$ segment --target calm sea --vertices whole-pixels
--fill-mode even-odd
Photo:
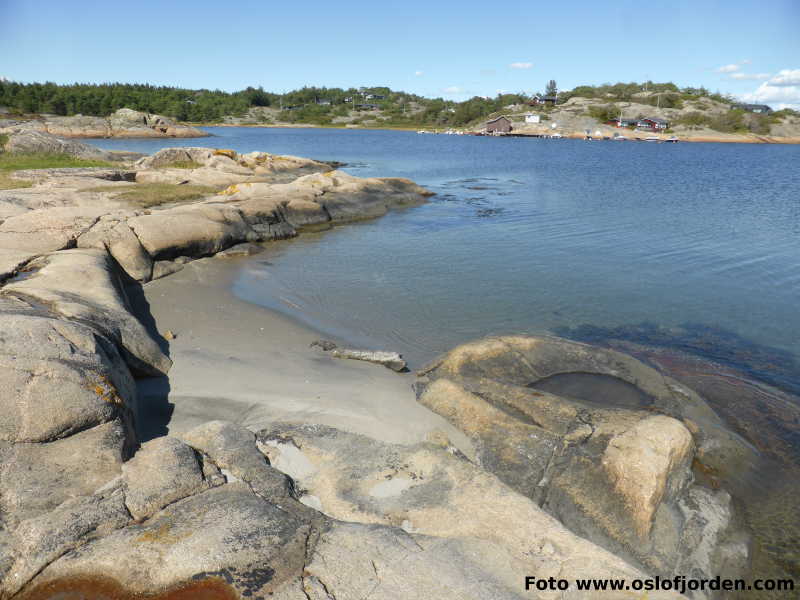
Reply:
[[[490,334],[518,332],[552,332],[586,338],[610,332],[703,349],[714,358],[751,352],[772,357],[791,387],[800,381],[800,309],[800,146],[684,143],[678,144],[425,135],[410,132],[256,128],[208,128],[217,138],[193,140],[95,140],[99,147],[151,152],[168,145],[208,145],[246,151],[258,150],[347,162],[347,171],[360,176],[404,176],[437,192],[428,205],[396,212],[379,219],[271,245],[244,265],[234,290],[243,299],[285,311],[327,333],[362,345],[402,351],[414,367],[460,342]]]

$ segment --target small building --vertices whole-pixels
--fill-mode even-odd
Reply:
[[[347,97],[345,97],[344,100],[345,103],[352,103],[353,101],[353,97],[351,96]]]
[[[530,113],[525,115],[525,123],[528,124],[536,124],[540,123],[541,119],[540,115],[536,114],[530,114]]]
[[[667,129],[669,126],[669,122],[663,119],[659,118],[642,118],[637,121],[636,127],[640,129],[652,131],[661,131]]]
[[[367,94],[364,99],[371,100],[384,100],[385,96],[384,95],[372,94]]]
[[[761,114],[769,114],[773,111],[769,106],[761,104],[753,104],[740,103],[736,104],[733,104],[730,106],[730,110],[741,110],[752,113]]]
[[[486,133],[507,133],[511,132],[512,128],[511,122],[506,116],[501,116],[486,122]]]
[[[325,106],[329,106],[332,104],[331,100],[327,99],[316,99],[316,104],[319,105]]]
[[[539,105],[553,105],[557,104],[557,96],[543,96],[535,95],[529,100],[528,104],[532,106]]]
[[[377,110],[381,107],[375,104],[366,103],[362,103],[360,104],[356,104],[355,107],[358,110]]]

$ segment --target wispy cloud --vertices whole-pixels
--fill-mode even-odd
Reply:
[[[770,77],[770,73],[757,73],[751,74],[738,72],[730,73],[730,79],[741,80],[764,80]]]
[[[741,68],[738,64],[729,64],[720,67],[716,69],[717,72],[722,73],[732,73],[737,71]]]
[[[462,88],[458,86],[450,86],[448,87],[443,89],[443,93],[454,95],[463,94],[464,92],[463,88]]]
[[[418,77],[422,76],[425,73],[421,70],[416,70],[418,71],[415,71],[414,75]]]
[[[533,63],[531,62],[514,62],[509,65],[510,68],[515,69],[529,69],[533,67]]]
[[[749,59],[746,59],[739,61],[739,64],[743,65],[747,65],[751,64],[752,61]]]

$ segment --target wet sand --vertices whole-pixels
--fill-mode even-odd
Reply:
[[[168,377],[139,380],[140,404],[137,421],[141,440],[182,431],[209,420],[222,419],[240,423],[255,431],[275,421],[328,425],[391,443],[412,444],[423,440],[436,429],[445,433],[455,445],[468,455],[474,454],[466,437],[443,419],[417,403],[411,386],[415,378],[413,374],[399,374],[381,366],[358,361],[334,359],[309,345],[321,335],[286,316],[237,299],[229,289],[243,259],[206,258],[187,264],[182,271],[142,286],[143,297],[132,299],[146,320],[162,334],[171,331],[177,336],[168,342],[168,353],[174,362]]]

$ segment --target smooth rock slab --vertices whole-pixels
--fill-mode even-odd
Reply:
[[[7,518],[19,521],[38,516],[52,510],[68,499],[80,496],[90,495],[120,474],[128,443],[123,425],[116,420],[56,441],[47,443],[19,443],[0,450],[0,512]]]
[[[33,313],[29,314],[0,311],[0,432],[0,441],[21,442],[35,442],[50,441],[120,418],[132,433],[136,396],[135,384],[115,346],[87,326]]]
[[[217,577],[224,579],[243,597],[266,597],[271,591],[300,573],[303,567],[310,527],[280,508],[256,496],[243,484],[226,484],[172,504],[142,524],[128,526],[100,539],[88,543],[55,561],[36,578],[35,584],[43,584],[66,577],[101,575],[113,579],[132,593],[149,594],[176,587],[185,582]]]
[[[32,210],[16,216],[9,217],[0,226],[0,247],[33,254],[42,254],[67,248],[75,244],[76,239],[91,228],[108,209],[80,207],[55,207],[51,208]]]

